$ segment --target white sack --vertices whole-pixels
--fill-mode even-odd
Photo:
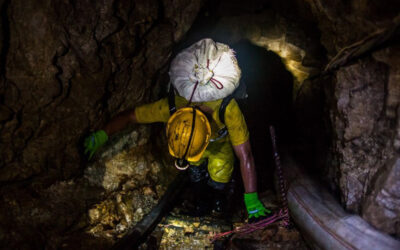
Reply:
[[[172,84],[181,96],[189,100],[193,92],[196,82],[198,82],[197,86],[192,98],[192,102],[200,102],[211,101],[221,99],[231,94],[238,86],[241,75],[241,71],[238,65],[235,53],[228,45],[216,42],[208,38],[199,41],[188,48],[179,53],[172,61],[169,73]],[[209,60],[208,67],[207,67],[207,60]]]

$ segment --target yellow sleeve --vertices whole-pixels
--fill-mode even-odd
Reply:
[[[167,122],[170,116],[169,106],[167,97],[154,102],[149,104],[145,104],[135,108],[135,115],[138,123],[144,123],[163,122]]]
[[[234,146],[242,144],[248,140],[249,138],[249,132],[243,115],[235,99],[232,99],[232,100],[228,105],[225,112],[225,124],[228,130],[231,142]]]

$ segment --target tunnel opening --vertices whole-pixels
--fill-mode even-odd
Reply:
[[[243,76],[241,80],[247,87],[248,98],[242,100],[238,100],[244,113],[250,134],[250,138],[257,168],[259,174],[258,178],[261,190],[269,189],[273,188],[273,173],[274,166],[272,154],[271,140],[269,132],[269,126],[274,126],[279,136],[279,141],[282,146],[290,140],[293,134],[294,128],[293,126],[294,122],[292,101],[293,85],[293,77],[282,62],[280,57],[274,53],[263,48],[253,44],[247,40],[231,45],[237,53],[238,62],[241,68]]]

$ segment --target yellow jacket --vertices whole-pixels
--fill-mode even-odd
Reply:
[[[225,125],[228,130],[230,142],[234,145],[239,145],[245,142],[249,139],[249,134],[244,117],[236,101],[233,99],[228,105],[225,112]],[[168,98],[164,98],[155,102],[137,107],[135,111],[136,118],[139,123],[167,122],[170,116]],[[200,103],[191,103],[192,106],[196,105],[205,113],[209,116],[212,131],[212,139],[216,137],[218,130],[222,128],[224,125],[219,119],[219,108],[223,99]],[[175,96],[175,100],[176,108],[178,109],[187,105],[188,101],[182,97],[178,96]]]

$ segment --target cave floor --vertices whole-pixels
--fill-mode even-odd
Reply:
[[[188,216],[184,209],[184,202],[176,207],[165,217],[148,238],[146,242],[141,245],[139,249],[301,249],[309,249],[295,225],[288,229],[277,222],[250,234],[243,235],[235,234],[221,238],[213,243],[211,239],[213,235],[231,230],[244,225],[245,215],[242,206],[232,206],[233,209],[228,218],[214,213],[201,217]],[[267,191],[260,194],[261,199],[266,206],[274,212],[279,210],[279,205],[275,194],[271,191]]]

